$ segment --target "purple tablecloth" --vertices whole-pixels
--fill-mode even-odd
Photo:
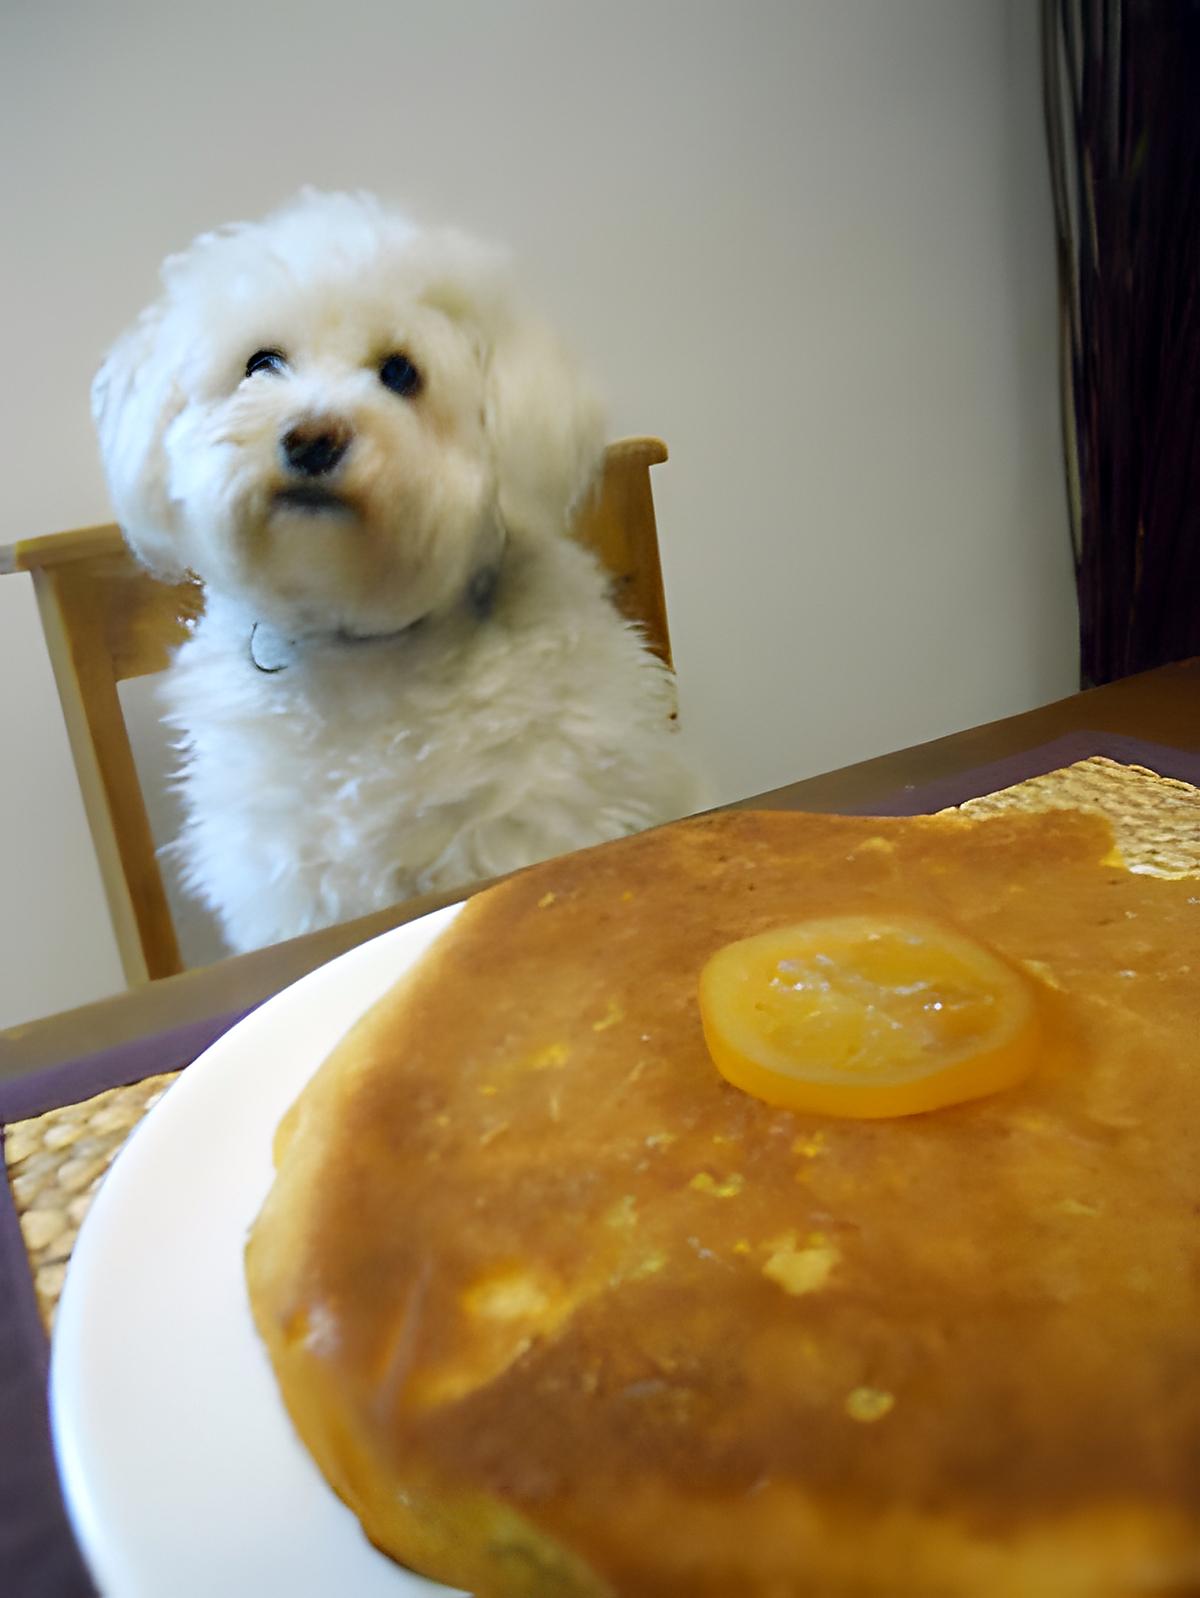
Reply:
[[[94,1598],[95,1590],[74,1541],[61,1496],[51,1443],[46,1404],[48,1348],[8,1181],[0,1183],[0,1592],[19,1598]],[[1060,768],[1093,755],[1103,755],[1200,786],[1200,756],[1109,734],[1081,732],[943,780],[905,788],[852,813],[903,815],[928,813]],[[6,1124],[80,1101],[107,1089],[187,1066],[242,1016],[242,1012],[218,1016],[24,1078],[0,1083],[0,1140]]]

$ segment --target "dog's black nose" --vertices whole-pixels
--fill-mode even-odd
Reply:
[[[312,477],[324,475],[333,470],[346,452],[350,442],[350,435],[347,430],[326,420],[305,425],[299,425],[286,432],[281,441],[281,450],[287,465],[293,471]]]

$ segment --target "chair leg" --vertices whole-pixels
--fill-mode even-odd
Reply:
[[[114,678],[111,660],[93,594],[75,588],[67,570],[48,568],[33,572],[37,600],[123,969],[130,986],[181,971],[182,962]]]

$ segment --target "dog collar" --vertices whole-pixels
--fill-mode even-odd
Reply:
[[[348,647],[391,642],[414,633],[428,620],[428,616],[422,616],[392,634],[358,636],[339,630],[328,634],[309,635],[308,639],[291,639],[258,620],[253,625],[247,642],[250,662],[262,674],[273,675],[284,671],[295,660],[304,642],[318,640]],[[498,566],[489,565],[475,572],[466,587],[465,606],[478,621],[487,620],[493,612],[499,583]]]

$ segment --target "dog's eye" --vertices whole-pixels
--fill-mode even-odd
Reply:
[[[416,368],[405,354],[397,353],[389,356],[383,361],[379,369],[380,381],[389,389],[400,396],[407,397],[414,395],[421,387],[421,376]]]
[[[247,361],[245,375],[249,377],[259,372],[269,372],[275,374],[281,374],[287,370],[287,364],[285,358],[279,350],[263,349],[255,352]]]

